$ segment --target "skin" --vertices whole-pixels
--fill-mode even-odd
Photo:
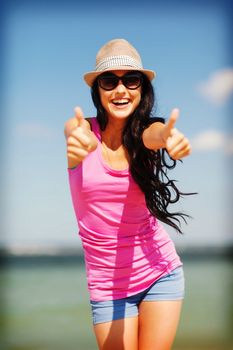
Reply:
[[[108,114],[109,121],[106,129],[102,134],[103,156],[108,163],[116,169],[126,168],[128,161],[127,153],[124,149],[121,142],[121,132],[128,117],[139,104],[141,96],[141,89],[131,90],[127,89],[120,81],[117,87],[111,91],[106,91],[100,88],[101,101]],[[145,146],[153,151],[162,148],[166,148],[169,154],[172,158],[177,160],[188,156],[191,152],[191,147],[188,139],[175,127],[179,115],[179,111],[176,107],[172,111],[166,124],[158,123],[154,123],[144,131],[142,138]],[[80,107],[76,107],[74,117],[68,120],[65,124],[65,133],[67,144],[67,152],[68,168],[76,167],[88,154],[96,149],[97,145],[97,140],[95,136],[91,131],[89,122],[85,119],[82,111]],[[118,107],[113,104],[113,100],[124,99],[129,100],[129,104],[125,107],[120,106]],[[128,71],[113,71],[114,74],[121,76]]]
[[[94,326],[94,330],[98,345],[100,350],[170,350],[172,346],[178,326],[182,304],[181,299],[176,301],[145,301],[140,303],[139,310],[139,315],[136,317],[130,317],[110,322],[101,323]]]
[[[170,350],[174,340],[180,316],[182,304],[181,299],[176,301],[145,301],[140,303],[138,316],[95,325],[94,330],[98,345],[100,350]],[[120,80],[118,85],[114,90],[106,91],[100,88],[100,94],[101,102],[108,115],[108,123],[106,129],[101,133],[102,143],[102,155],[105,162],[111,167],[118,170],[125,169],[129,164],[127,152],[124,148],[121,141],[121,134],[128,117],[133,112],[140,102],[141,96],[141,88],[134,90],[128,90]],[[179,110],[175,107],[172,111],[166,124],[158,123],[153,124],[145,130],[142,137],[145,147],[154,150],[162,148],[166,148],[170,156],[174,159],[181,159],[189,155],[191,151],[189,140],[175,127],[179,114]],[[76,107],[74,117],[68,120],[65,125],[65,133],[67,145],[67,153],[68,167],[71,168],[76,166],[82,162],[88,154],[96,149],[97,145],[97,140],[90,128],[90,123],[86,120],[80,107]],[[124,106],[118,106],[113,103],[121,100],[129,102]],[[128,71],[113,71],[113,73],[119,76],[123,75]]]

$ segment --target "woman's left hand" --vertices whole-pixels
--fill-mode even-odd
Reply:
[[[167,151],[171,158],[175,160],[178,160],[187,156],[191,153],[191,146],[188,139],[178,130],[174,127],[177,121],[179,114],[179,109],[175,108],[176,109],[173,109],[167,122],[161,130],[161,137],[165,145],[164,147]]]

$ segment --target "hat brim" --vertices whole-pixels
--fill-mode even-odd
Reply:
[[[83,76],[86,83],[88,84],[91,88],[94,82],[97,77],[105,72],[109,71],[120,70],[125,70],[129,71],[130,70],[135,71],[139,71],[145,74],[149,79],[151,81],[156,77],[156,73],[155,72],[151,70],[139,69],[134,67],[124,66],[119,67],[119,66],[117,67],[112,67],[103,71],[92,71],[84,74],[84,76]]]

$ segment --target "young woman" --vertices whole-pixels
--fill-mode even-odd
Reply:
[[[184,280],[182,263],[169,236],[160,222],[161,221],[180,231],[180,218],[185,219],[185,214],[170,212],[169,204],[177,202],[182,194],[173,181],[168,178],[167,169],[173,168],[177,160],[190,155],[190,145],[188,139],[174,127],[180,112],[174,108],[166,124],[163,119],[152,118],[152,110],[154,103],[154,94],[151,82],[155,75],[153,71],[144,69],[139,54],[131,44],[123,39],[115,39],[104,45],[96,55],[96,70],[85,74],[84,79],[91,88],[93,102],[97,110],[97,118],[84,118],[82,111],[78,106],[75,110],[75,116],[65,123],[69,180],[73,204],[77,219],[84,252],[94,329],[99,349],[104,350],[166,350],[171,349],[178,325],[184,292]]]

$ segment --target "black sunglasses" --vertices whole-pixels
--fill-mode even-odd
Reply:
[[[132,90],[134,90],[141,86],[143,79],[143,75],[139,72],[129,72],[124,75],[120,77],[112,73],[106,73],[101,75],[97,78],[98,82],[98,85],[103,89],[109,91],[115,89],[119,83],[120,80],[126,88]]]

